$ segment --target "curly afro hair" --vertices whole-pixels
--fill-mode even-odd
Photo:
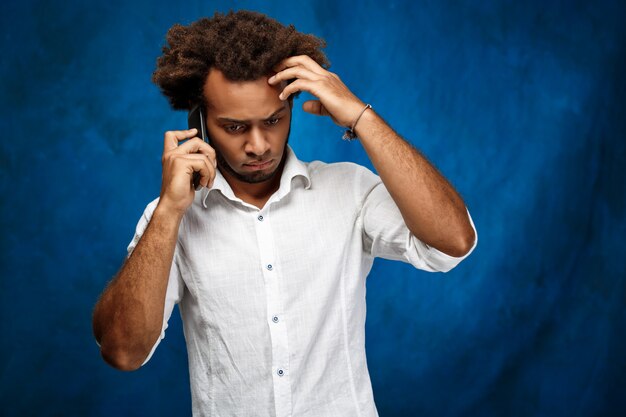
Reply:
[[[152,80],[167,98],[172,108],[176,110],[189,110],[191,103],[206,103],[202,91],[207,76],[211,68],[215,68],[223,72],[226,78],[232,81],[253,81],[269,74],[274,66],[287,57],[297,55],[308,55],[325,69],[331,65],[322,50],[326,45],[324,40],[313,35],[298,33],[293,25],[285,26],[263,14],[250,11],[231,11],[224,15],[216,12],[212,18],[203,18],[186,26],[175,24],[167,31],[166,42],[162,49],[163,55],[158,58],[156,69],[152,76]]]

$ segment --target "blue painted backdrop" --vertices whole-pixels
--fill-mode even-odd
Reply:
[[[398,263],[378,260],[368,280],[367,351],[375,398],[381,416],[573,416],[626,415],[626,252],[622,243],[626,230],[626,98],[626,5],[622,2],[481,1],[350,2],[335,0],[296,2],[154,2],[21,0],[1,3],[0,248],[0,414],[8,416],[37,415],[136,415],[179,416],[191,413],[186,353],[177,311],[165,340],[149,364],[134,374],[115,371],[103,362],[91,334],[91,310],[99,294],[121,264],[136,223],[146,204],[159,194],[162,132],[186,127],[185,113],[171,111],[149,79],[168,28],[230,7],[255,9],[327,39],[332,70],[438,166],[465,198],[479,232],[479,246],[472,256],[449,274],[428,274]],[[296,111],[291,143],[303,160],[352,161],[372,167],[359,144],[339,141],[341,131],[332,122]],[[320,138],[313,143],[297,140],[302,132],[312,132]]]

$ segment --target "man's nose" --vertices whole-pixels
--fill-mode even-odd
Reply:
[[[249,154],[253,154],[257,156],[262,156],[270,149],[270,145],[261,129],[257,127],[251,128],[245,148],[245,152]]]

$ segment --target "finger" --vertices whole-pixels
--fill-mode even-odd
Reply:
[[[290,67],[301,65],[309,70],[319,74],[323,74],[326,70],[322,67],[315,61],[307,55],[300,55],[296,56],[289,57],[280,62],[273,68],[276,73]]]
[[[216,152],[211,146],[205,143],[206,146],[203,146],[199,151],[201,154],[206,155],[209,160],[211,163],[215,168],[217,167],[217,163]]]
[[[268,79],[269,84],[277,84],[283,81],[290,80],[295,78],[300,79],[305,79],[309,80],[314,81],[320,80],[322,77],[318,74],[300,65],[288,68],[279,72],[273,76]]]
[[[305,102],[304,102],[302,106],[303,110],[306,112],[317,115],[322,116],[330,116],[330,114],[318,100],[309,100]]]
[[[197,129],[193,128],[188,130],[174,131],[167,131],[164,136],[164,153],[170,150],[177,148],[179,141],[187,139],[194,137],[198,133]]]
[[[178,154],[189,154],[200,153],[205,155],[211,159],[214,162],[216,158],[216,154],[214,149],[208,144],[199,138],[195,137],[187,141],[176,148],[176,149],[169,151]]]
[[[288,99],[291,94],[301,91],[305,91],[317,96],[313,89],[314,82],[306,80],[299,79],[286,86],[283,90],[279,95],[279,98],[284,101]]]
[[[216,174],[216,167],[212,163],[207,156],[199,154],[186,154],[188,155],[179,156],[180,159],[185,161],[185,168],[188,175],[193,178],[193,172],[198,172],[200,175],[200,184],[208,188],[211,186]]]

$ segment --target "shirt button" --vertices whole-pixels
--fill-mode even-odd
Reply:
[[[276,323],[280,320],[279,319],[278,316],[273,316],[272,319],[273,322]]]
[[[273,268],[274,267],[270,264],[269,263],[266,267],[267,269],[271,271]]]
[[[264,219],[265,218],[261,215],[260,214],[257,218],[259,221],[263,221]]]
[[[284,374],[284,370],[281,368],[280,367],[277,371],[277,374],[282,377]]]

